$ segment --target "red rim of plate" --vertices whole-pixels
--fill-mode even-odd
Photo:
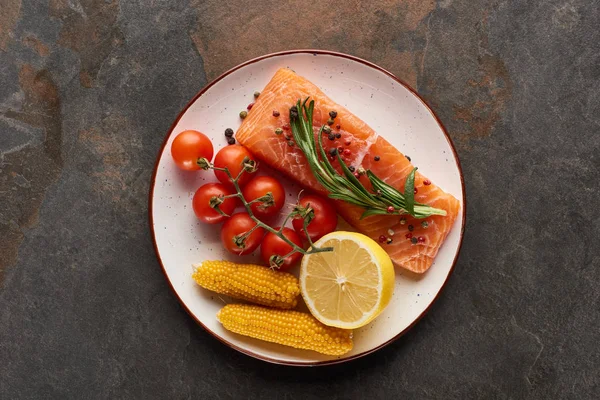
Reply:
[[[171,289],[184,309],[197,323],[218,340],[230,347],[242,353],[261,360],[275,364],[293,366],[318,366],[338,364],[361,358],[378,350],[397,340],[419,322],[439,297],[455,267],[462,247],[466,218],[466,195],[463,172],[456,149],[446,129],[437,115],[415,90],[402,80],[383,68],[369,61],[350,55],[333,51],[310,49],[298,49],[271,53],[249,60],[236,66],[225,72],[208,84],[192,98],[179,114],[171,126],[162,144],[156,160],[152,176],[149,194],[149,216],[153,245],[161,267]],[[265,59],[282,56],[303,53],[317,55],[328,55],[347,59],[364,64],[386,75],[403,86],[416,96],[429,111],[435,119],[442,130],[452,150],[460,176],[463,200],[462,205],[462,224],[458,247],[452,265],[444,282],[433,299],[427,307],[410,325],[388,341],[370,350],[349,357],[315,362],[306,362],[284,361],[264,356],[242,348],[217,335],[196,318],[179,296],[167,274],[159,252],[154,230],[153,209],[153,195],[159,163],[169,138],[179,121],[193,103],[209,89],[218,82],[238,69]]]

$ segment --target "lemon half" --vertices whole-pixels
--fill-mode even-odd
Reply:
[[[315,243],[315,247],[332,247],[334,251],[314,253],[304,256],[301,263],[300,276],[301,293],[312,315],[325,325],[348,329],[355,329],[367,324],[377,317],[389,303],[393,293],[395,281],[395,273],[391,259],[378,243],[366,236],[358,233],[338,231],[326,235]]]

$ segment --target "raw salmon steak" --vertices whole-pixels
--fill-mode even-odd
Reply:
[[[289,125],[289,109],[300,99],[310,98],[315,101],[313,121],[315,132],[329,120],[329,111],[336,111],[337,115],[331,128],[334,135],[340,136],[331,141],[326,134],[321,138],[326,149],[341,147],[348,150],[344,156],[347,165],[370,170],[388,184],[403,192],[406,179],[414,167],[403,154],[352,113],[326,96],[317,86],[289,69],[279,69],[266,86],[236,133],[237,140],[246,147],[260,160],[306,187],[324,195],[328,194],[314,177],[303,153],[297,146],[290,146],[289,139],[292,135]],[[336,201],[338,212],[346,221],[360,232],[376,240],[382,235],[393,239],[391,243],[382,243],[382,247],[386,250],[395,264],[416,273],[422,273],[428,270],[459,213],[460,203],[455,197],[445,192],[417,171],[415,178],[415,201],[447,211],[447,216],[433,216],[423,219],[416,219],[410,216],[386,215],[375,215],[360,219],[364,209],[342,201]],[[368,177],[362,176],[360,181],[369,188]],[[283,134],[277,135],[275,129],[283,128]],[[416,244],[412,238],[422,238]]]

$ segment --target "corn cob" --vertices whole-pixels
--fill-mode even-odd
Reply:
[[[253,305],[239,304],[228,304],[218,312],[217,318],[227,330],[243,335],[266,341],[289,346],[300,349],[312,350],[329,355],[343,355],[353,348],[352,331],[328,326],[321,323],[310,314],[289,310],[277,310]]]
[[[238,264],[227,261],[205,261],[196,267],[193,277],[197,284],[206,289],[235,298],[267,306],[285,309],[291,309],[297,305],[297,298],[300,293],[298,279],[290,273],[275,271],[259,265],[245,264]]]

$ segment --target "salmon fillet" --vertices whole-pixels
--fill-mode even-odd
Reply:
[[[324,195],[328,194],[314,177],[303,153],[297,146],[288,146],[286,135],[292,136],[289,126],[289,108],[300,99],[310,98],[315,101],[313,122],[315,133],[330,118],[328,113],[333,110],[338,113],[331,130],[342,137],[331,142],[326,135],[322,138],[326,149],[341,146],[350,150],[351,154],[344,156],[347,165],[369,169],[381,179],[402,192],[407,177],[414,167],[404,155],[361,120],[346,109],[329,98],[314,84],[290,70],[284,68],[278,70],[262,92],[236,133],[237,140],[246,147],[260,160],[306,187]],[[393,238],[392,244],[381,244],[395,264],[416,273],[422,273],[428,270],[458,215],[460,203],[455,197],[445,192],[433,183],[425,185],[426,177],[417,172],[415,178],[415,186],[418,190],[414,201],[446,210],[447,216],[432,216],[425,219],[415,219],[408,214],[403,224],[400,216],[376,215],[360,219],[364,209],[342,201],[336,201],[336,207],[341,217],[360,232],[376,240],[382,235]],[[425,241],[414,244],[405,236],[410,233],[414,237],[423,237]],[[276,128],[284,128],[284,134],[278,135],[274,133]],[[363,176],[360,181],[369,188],[368,178]],[[421,225],[421,221],[427,221],[427,229]],[[274,116],[274,111],[280,112],[278,117]],[[409,225],[415,228],[409,233]],[[389,233],[390,229],[395,233],[392,237]],[[379,162],[373,159],[379,155]]]

